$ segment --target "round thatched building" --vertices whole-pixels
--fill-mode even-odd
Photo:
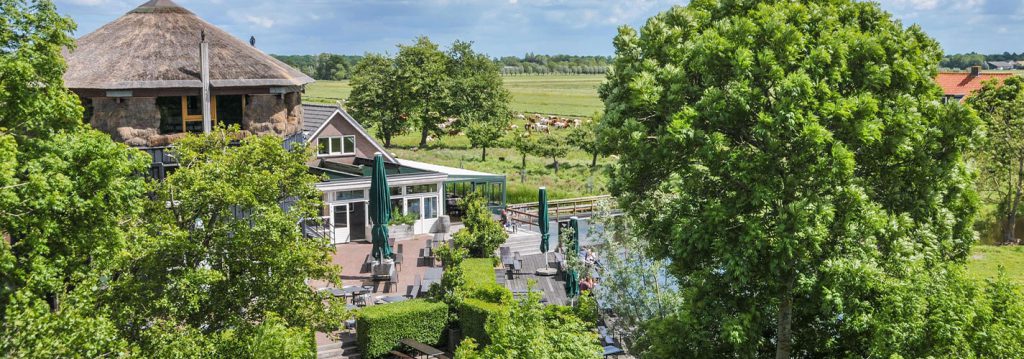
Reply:
[[[214,124],[239,125],[241,129],[256,134],[292,135],[302,130],[301,94],[305,84],[313,82],[311,78],[205,21],[170,0],[151,0],[91,33],[78,39],[76,48],[65,52],[68,68],[64,78],[66,86],[78,94],[86,107],[86,120],[93,126],[132,146],[160,146],[168,144],[183,133],[202,131],[203,116],[200,44],[204,35],[209,47],[210,114]]]

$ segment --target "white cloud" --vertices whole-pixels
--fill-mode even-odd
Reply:
[[[110,2],[109,0],[67,0],[70,4],[82,6],[95,6],[104,5]]]
[[[275,24],[274,20],[267,17],[250,15],[244,15],[242,20],[264,28],[271,28]]]

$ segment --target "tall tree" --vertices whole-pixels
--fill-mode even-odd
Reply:
[[[415,44],[409,45],[399,45],[399,51],[394,61],[397,67],[396,79],[402,89],[396,94],[404,104],[403,107],[408,109],[412,120],[419,126],[421,134],[419,147],[426,147],[429,134],[442,135],[440,124],[447,118],[445,110],[449,104],[450,88],[450,78],[447,71],[447,65],[448,59],[445,53],[427,37],[423,36],[418,38]]]
[[[910,320],[912,315],[885,317],[873,315],[876,311],[899,311],[893,297],[923,299],[903,292],[915,280],[935,281],[924,272],[946,273],[946,263],[964,261],[973,238],[972,225],[976,203],[963,157],[979,120],[958,104],[942,105],[933,81],[942,50],[917,25],[905,28],[875,3],[846,0],[774,1],[694,1],[652,17],[640,32],[623,26],[614,41],[617,55],[614,70],[599,91],[606,105],[605,124],[618,134],[601,138],[621,158],[611,177],[613,191],[641,237],[651,241],[652,255],[672,260],[672,272],[686,289],[686,300],[677,322],[689,340],[675,348],[677,357],[702,357],[712,353],[749,357],[924,356],[935,355],[937,349],[895,345],[886,349],[874,346],[901,320]]]
[[[310,154],[304,147],[286,151],[277,136],[254,136],[243,139],[238,146],[230,145],[237,132],[220,129],[209,134],[188,136],[176,143],[174,150],[181,167],[156,187],[155,198],[147,209],[147,236],[140,236],[126,265],[111,285],[110,302],[119,304],[112,311],[128,337],[138,338],[143,350],[158,352],[176,347],[150,337],[149,328],[155,326],[171,331],[170,337],[179,337],[190,331],[201,334],[197,341],[214,341],[236,331],[254,330],[270,318],[276,318],[290,331],[299,332],[293,337],[305,340],[315,329],[337,328],[344,305],[312,291],[305,282],[310,279],[339,283],[339,270],[330,261],[330,247],[321,239],[304,237],[295,224],[302,218],[314,215],[319,205],[320,196],[313,185],[318,179],[309,173],[304,163]]]
[[[406,107],[407,103],[399,93],[402,88],[397,78],[397,71],[393,59],[377,54],[368,54],[354,68],[351,81],[352,90],[346,104],[354,116],[374,127],[378,136],[384,139],[385,147],[390,147],[392,138],[408,131],[410,110]]]
[[[560,167],[559,158],[564,157],[568,152],[570,148],[565,138],[555,134],[545,133],[534,138],[530,147],[533,154],[539,157],[550,158],[553,162],[553,167],[555,175],[557,175]]]
[[[597,140],[597,131],[602,117],[602,113],[595,113],[590,120],[586,120],[578,126],[571,129],[567,137],[568,144],[581,150],[584,151],[592,156],[591,167],[596,167],[598,157],[601,153],[601,148]]]
[[[967,103],[977,111],[986,126],[986,135],[979,148],[979,155],[978,161],[983,173],[982,179],[986,189],[991,189],[997,197],[998,209],[1003,221],[1002,242],[1006,244],[1020,243],[1015,234],[1017,217],[1021,200],[1024,195],[1024,79],[1014,76],[1007,79],[1002,85],[997,80],[989,81],[973,96],[968,98]]]
[[[510,93],[503,85],[502,78],[497,64],[485,55],[475,52],[469,42],[455,41],[449,50],[448,76],[451,80],[450,103],[446,113],[456,116],[466,123],[466,133],[473,147],[482,149],[482,160],[486,161],[487,148],[495,146],[507,129],[511,119],[511,112],[509,108]]]
[[[90,357],[123,355],[131,352],[130,346],[118,336],[113,323],[98,309],[105,304],[95,300],[102,290],[101,280],[109,277],[116,259],[127,248],[124,224],[136,216],[146,193],[145,181],[137,175],[146,169],[145,155],[112,141],[109,137],[82,124],[82,109],[76,96],[65,88],[62,79],[65,66],[60,50],[75,45],[70,35],[75,26],[71,20],[56,13],[54,5],[48,1],[2,1],[0,7],[0,99],[0,238],[0,323],[0,357]]]

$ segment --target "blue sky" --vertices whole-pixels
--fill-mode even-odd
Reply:
[[[638,27],[649,17],[683,1],[651,0],[395,0],[373,1],[343,0],[175,0],[180,4],[212,23],[243,39],[256,36],[259,48],[269,53],[288,54],[394,52],[396,43],[410,43],[417,35],[426,35],[445,45],[456,39],[473,41],[477,50],[493,56],[521,55],[527,52],[549,54],[612,55],[611,41],[620,24]],[[881,0],[882,6],[908,25],[916,22],[940,42],[948,53],[977,51],[983,53],[1024,52],[1020,34],[1024,34],[1024,0]],[[75,36],[81,36],[120,16],[146,0],[56,0],[60,12],[73,18],[80,27]]]

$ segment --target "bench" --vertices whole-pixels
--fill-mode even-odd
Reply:
[[[392,356],[403,359],[415,359],[415,358],[404,353],[393,350],[389,352]]]

